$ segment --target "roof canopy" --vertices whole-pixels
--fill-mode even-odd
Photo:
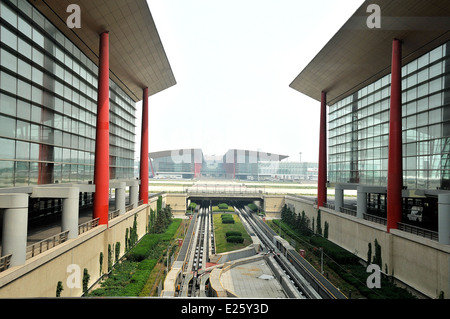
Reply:
[[[450,40],[450,8],[448,0],[366,0],[336,34],[292,82],[290,87],[320,102],[321,91],[327,92],[327,103],[330,105],[360,89],[390,72],[392,45],[392,40],[396,38],[402,40],[402,48],[403,64],[410,62],[436,47]],[[366,12],[369,4],[376,4],[380,6],[381,28],[372,28],[367,27],[367,21],[372,12]]]
[[[98,65],[99,47],[99,35],[105,31],[109,31],[110,63],[110,77],[136,102],[142,100],[144,87],[149,87],[149,96],[159,92],[176,84],[174,76],[146,1],[142,0],[35,0],[30,2],[53,23],[93,61]],[[81,10],[81,28],[70,28],[65,24],[72,11],[66,12],[68,6],[74,3],[79,5]]]

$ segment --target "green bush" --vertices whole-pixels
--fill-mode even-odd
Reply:
[[[325,253],[331,258],[339,264],[354,264],[358,262],[358,257],[328,240],[325,238],[318,236],[314,236],[310,238],[310,243],[317,247],[323,247]]]
[[[238,231],[229,231],[227,232],[226,233],[226,237],[235,236],[242,236],[242,233]]]
[[[249,205],[248,203],[248,207],[254,212],[255,212],[259,209],[257,207],[254,203],[250,203]]]
[[[242,236],[228,236],[227,238],[227,242],[234,243],[243,243],[244,239]]]
[[[223,209],[224,210],[228,209],[228,205],[226,203],[222,203],[218,205],[219,209]]]
[[[221,218],[223,219],[226,218],[232,218],[232,214],[231,214],[225,213],[227,214],[221,214]]]
[[[225,224],[233,224],[235,223],[234,219],[230,218],[224,218],[226,219],[222,219],[222,223]]]
[[[160,234],[146,234],[136,246],[129,251],[126,259],[121,262],[116,264],[108,279],[101,283],[101,287],[91,292],[89,296],[138,296],[145,285],[151,272],[157,263],[159,258],[167,251],[167,244],[169,240],[173,238],[181,222],[181,219],[174,219],[164,233]]]
[[[142,239],[139,244],[130,250],[127,256],[127,259],[131,261],[137,261],[137,262],[141,261],[145,259],[150,255],[152,248],[156,246],[159,242],[160,240],[160,236],[152,234],[153,235],[147,234],[142,238]]]

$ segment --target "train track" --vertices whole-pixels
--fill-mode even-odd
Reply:
[[[290,244],[280,237],[258,217],[250,213],[246,209],[238,208],[239,211],[249,223],[253,225],[255,232],[266,247],[266,251],[273,253],[276,261],[293,282],[295,286],[306,298],[315,299],[348,299],[345,295],[325,278],[322,274],[313,267],[302,257],[296,251]]]
[[[258,237],[261,242],[261,246],[264,253],[272,254],[274,259],[289,279],[302,298],[309,299],[321,299],[320,295],[312,288],[304,277],[297,271],[292,266],[284,255],[282,255],[273,241],[273,235],[266,229],[267,225],[259,223],[257,219],[251,217],[251,213],[247,212],[244,208],[239,208],[235,207],[236,210],[252,229],[252,232]]]
[[[198,271],[205,267],[209,259],[209,250],[213,253],[215,252],[214,243],[214,238],[212,235],[212,219],[210,207],[200,207],[198,215],[195,222],[193,237],[192,237],[189,250],[186,256],[186,261],[187,265],[184,271],[184,276],[179,294],[179,296],[186,297],[198,297],[200,292],[200,283],[201,275]]]
[[[313,299],[346,299],[346,297],[323,276],[296,252],[292,246],[279,236],[258,217],[248,211],[247,207],[244,208],[235,206],[235,211],[239,214],[251,236],[255,236],[260,240],[262,253],[269,254],[283,272],[290,282],[291,287],[298,292],[295,292],[296,298]],[[177,296],[186,297],[198,297],[201,293],[201,285],[202,277],[207,274],[200,270],[206,268],[206,264],[209,259],[209,253],[215,253],[213,231],[212,214],[210,206],[201,206],[194,222],[188,248],[184,257],[184,265],[182,268],[182,276],[180,288]]]

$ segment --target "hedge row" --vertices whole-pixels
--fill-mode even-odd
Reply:
[[[138,296],[145,285],[152,271],[159,259],[167,249],[167,243],[175,234],[181,222],[181,219],[174,219],[164,233],[160,234],[146,234],[137,245],[128,252],[125,260],[115,265],[108,279],[101,284],[101,287],[91,292],[88,296]]]
[[[222,221],[222,223],[225,224],[234,224],[235,222],[233,216],[230,214],[223,214],[221,215]]]
[[[172,222],[164,233],[160,234],[148,234],[144,235],[139,244],[130,250],[126,258],[131,261],[135,261],[139,262],[147,258],[152,254],[156,254],[155,248],[159,242],[164,241],[169,241],[173,237],[179,226],[181,222],[181,219],[177,219]]]
[[[233,236],[242,236],[242,233],[238,231],[229,231],[227,232],[226,233],[226,237]]]
[[[359,260],[357,256],[343,249],[339,246],[335,244],[323,237],[317,236],[311,236],[310,239],[310,243],[317,247],[323,247],[323,248],[327,255],[339,264],[343,265],[356,264]]]
[[[218,204],[219,209],[223,209],[224,210],[228,209],[228,205],[225,203],[220,203],[222,204]]]
[[[244,242],[244,238],[241,236],[228,236],[227,238],[227,242],[234,243],[242,243]]]

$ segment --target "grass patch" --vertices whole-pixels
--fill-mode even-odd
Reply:
[[[241,222],[240,218],[236,214],[231,214],[234,220],[234,224],[223,224],[222,221],[221,214],[213,214],[213,218],[215,234],[216,253],[221,253],[239,249],[243,248],[251,244],[252,241],[246,230]],[[227,238],[226,233],[231,231],[240,232],[243,238],[244,239],[242,243],[235,243],[227,242]]]
[[[324,248],[324,257],[323,264],[326,277],[347,296],[353,299],[365,298],[370,299],[412,299],[416,298],[406,290],[394,285],[389,277],[382,275],[381,280],[381,288],[371,289],[367,287],[366,280],[369,274],[364,267],[358,262],[359,258],[325,238],[318,236],[307,236],[299,232],[280,220],[272,220],[267,222],[278,234],[282,225],[282,236],[292,244],[295,242],[296,250],[303,249],[306,251],[306,259],[315,269],[320,269],[321,265],[321,255],[319,247]]]
[[[221,208],[218,206],[213,206],[212,209],[213,212],[234,212],[234,208],[231,206],[226,207],[228,208]]]
[[[132,297],[139,296],[144,287],[149,284],[148,280],[153,270],[167,250],[167,246],[170,241],[176,234],[181,224],[181,219],[175,219],[167,228],[165,232],[160,234],[148,234],[144,235],[140,242],[128,252],[124,260],[115,265],[109,277],[101,283],[101,287],[91,292],[88,296],[127,296]]]

